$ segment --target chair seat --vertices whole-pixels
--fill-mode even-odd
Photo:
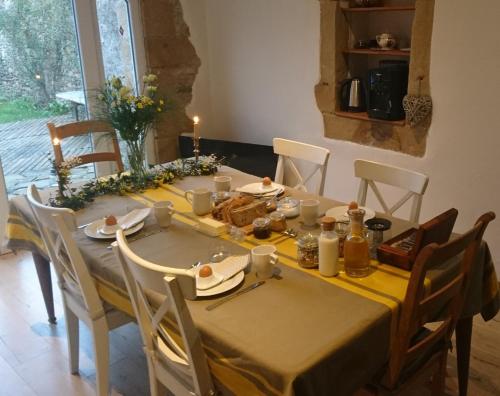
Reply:
[[[112,305],[103,300],[102,299],[102,304],[104,312],[107,318],[109,328],[115,328],[133,320],[133,319],[121,311],[118,310]],[[86,306],[80,288],[68,273],[64,271],[63,275],[64,283],[61,287],[64,293],[67,293],[72,299],[75,302],[81,307],[82,311],[87,311]]]
[[[378,374],[370,385],[374,388],[383,390],[392,393],[396,392],[410,379],[414,378],[417,373],[425,368],[425,366],[431,367],[433,363],[437,363],[438,359],[437,358],[443,353],[447,353],[447,351],[451,346],[451,342],[446,343],[442,342],[437,342],[424,353],[420,355],[410,363],[404,367],[399,377],[399,380],[395,387],[391,388],[387,387],[383,380],[386,373],[387,366]],[[424,327],[422,327],[411,340],[411,346],[416,345],[416,344],[431,334],[430,330]],[[369,388],[365,389],[365,391],[373,392],[373,390]]]

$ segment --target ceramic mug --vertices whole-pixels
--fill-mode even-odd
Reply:
[[[211,211],[211,192],[206,188],[196,188],[198,189],[189,190],[185,192],[185,199],[192,205],[193,211],[196,215],[201,216],[207,214]]]
[[[159,226],[163,228],[168,227],[171,223],[172,216],[174,212],[173,205],[171,201],[160,201],[153,204],[154,213],[155,217]]]
[[[316,226],[319,215],[319,207],[320,203],[319,200],[313,199],[307,199],[305,200],[301,200],[300,205],[300,212],[304,225],[312,227],[312,226]]]
[[[214,182],[215,191],[217,192],[222,191],[230,191],[231,187],[231,182],[232,178],[229,176],[215,176],[213,180]]]
[[[276,247],[272,245],[261,245],[256,247],[251,250],[252,265],[256,272],[257,277],[266,279],[267,278],[271,278],[273,275],[274,267],[278,262],[278,257],[275,253],[276,251]]]

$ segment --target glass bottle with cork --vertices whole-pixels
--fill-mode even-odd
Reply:
[[[349,209],[348,213],[350,220],[350,231],[344,243],[344,265],[346,274],[352,277],[363,277],[369,275],[369,266],[370,262],[368,241],[365,239],[363,229],[363,221],[365,213],[364,209]]]
[[[338,274],[339,243],[339,239],[334,230],[336,220],[332,217],[323,217],[321,220],[321,233],[318,240],[319,250],[319,271],[322,276],[331,277]]]

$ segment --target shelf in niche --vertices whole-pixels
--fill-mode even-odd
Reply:
[[[344,12],[380,12],[403,11],[414,11],[416,7],[412,6],[386,6],[384,7],[348,7],[342,8],[343,13]]]
[[[368,112],[353,112],[335,111],[335,115],[340,117],[360,120],[372,122],[382,123],[397,126],[404,126],[406,122],[405,120],[401,120],[393,121],[385,120],[370,118],[367,113]]]
[[[410,51],[394,50],[382,50],[362,49],[349,49],[341,51],[345,54],[357,54],[364,55],[387,56],[398,56],[409,57],[410,55]]]

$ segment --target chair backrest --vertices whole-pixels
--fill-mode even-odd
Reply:
[[[113,152],[98,152],[78,155],[82,165],[83,164],[110,161],[115,162],[117,167],[117,172],[123,172],[124,169],[115,129],[108,123],[104,121],[89,120],[87,121],[82,121],[56,126],[52,123],[47,123],[54,151],[56,165],[60,165],[64,160],[61,145],[62,140],[69,137],[83,135],[91,133],[106,133],[112,140]]]
[[[459,237],[441,245],[434,244],[428,245],[420,252],[413,267],[399,319],[397,333],[392,346],[386,380],[389,387],[393,388],[398,384],[402,370],[418,358],[437,347],[442,351],[447,348],[463,307],[472,265],[477,255],[483,235],[489,222],[496,217],[492,211],[481,216],[476,222],[473,228]],[[453,258],[460,258],[458,270],[450,279],[431,294],[427,295],[424,284],[427,271]],[[438,326],[430,329],[425,325],[432,323]],[[426,327],[426,332],[422,333],[422,327]]]
[[[359,159],[354,161],[355,176],[361,179],[357,199],[358,204],[364,206],[366,201],[368,186],[370,186],[383,209],[385,213],[391,215],[410,199],[413,198],[409,220],[414,223],[418,223],[421,207],[422,199],[428,184],[428,176],[417,172],[385,164]],[[378,182],[408,190],[406,194],[390,208],[389,207],[382,196],[375,182]]]
[[[146,261],[132,252],[128,245],[123,232],[119,229],[113,249],[121,265],[122,271],[132,303],[141,331],[142,338],[148,355],[155,362],[159,357],[163,363],[164,373],[168,380],[164,385],[176,395],[212,395],[214,388],[199,334],[193,322],[184,298],[188,297],[192,299],[196,298],[196,288],[194,271],[166,267]],[[175,324],[182,338],[183,349],[174,338],[163,322],[169,312],[174,315]],[[151,296],[162,300],[159,306],[155,306]]]
[[[33,211],[36,223],[40,231],[51,261],[54,265],[60,286],[64,290],[76,290],[82,298],[90,318],[95,319],[104,314],[103,306],[85,262],[70,232],[77,231],[74,213],[71,209],[50,207],[43,204],[35,184],[28,187],[27,198]]]
[[[305,191],[307,191],[305,184],[318,172],[320,172],[320,181],[314,192],[319,195],[323,195],[326,172],[326,165],[331,151],[324,148],[300,142],[278,138],[273,138],[273,145],[274,153],[279,155],[274,182],[283,184],[285,177],[285,170],[288,169],[292,172],[298,183],[291,187]],[[306,177],[302,176],[292,159],[298,159],[310,162],[315,165],[313,169]]]

